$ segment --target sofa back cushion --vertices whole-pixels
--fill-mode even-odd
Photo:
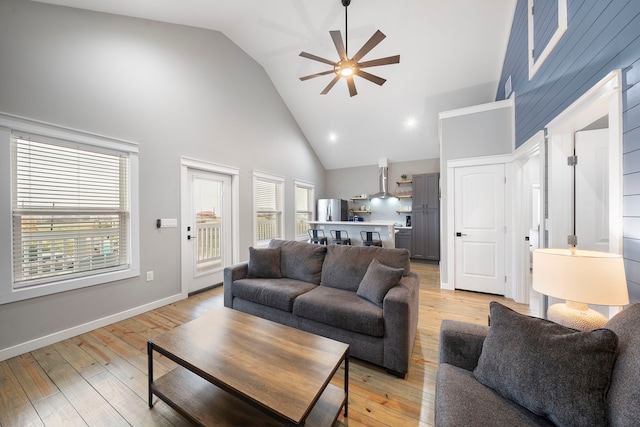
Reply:
[[[270,240],[269,248],[280,248],[280,268],[282,277],[294,279],[312,283],[316,285],[320,284],[323,263],[327,249],[325,245],[310,244],[306,242],[298,241],[276,240]]]
[[[640,324],[640,302],[628,307],[611,319],[604,327],[617,333],[618,339],[618,353],[616,363],[613,370],[610,386],[607,397],[609,413],[609,421],[611,426],[625,426],[636,425],[640,419],[640,334],[637,329]]]
[[[410,262],[409,251],[405,249],[398,249],[375,247],[354,246],[344,245],[329,245],[322,269],[321,285],[356,292],[372,260],[376,259],[382,264],[394,268],[402,268],[405,276],[410,273]]]

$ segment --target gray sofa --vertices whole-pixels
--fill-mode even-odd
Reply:
[[[436,426],[544,426],[563,425],[586,426],[639,426],[640,420],[640,303],[630,306],[612,318],[603,329],[586,332],[578,332],[545,320],[520,315],[494,302],[491,306],[491,327],[448,320],[442,322],[440,336],[440,361],[436,385]]]
[[[408,370],[418,322],[419,282],[418,275],[410,270],[409,252],[404,249],[334,245],[325,246],[296,241],[272,240],[266,249],[250,249],[250,260],[224,269],[224,306],[350,344],[350,356],[379,365],[395,376],[404,377]]]

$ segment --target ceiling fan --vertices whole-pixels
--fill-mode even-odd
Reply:
[[[334,73],[335,75],[333,79],[324,89],[321,94],[327,94],[331,89],[341,78],[345,78],[351,98],[358,94],[354,83],[353,76],[358,76],[382,86],[387,80],[361,70],[365,68],[391,64],[400,63],[400,55],[393,56],[362,62],[359,61],[386,37],[379,29],[373,35],[360,49],[353,57],[349,58],[347,49],[348,45],[348,23],[347,10],[351,0],[341,0],[345,10],[345,38],[344,43],[339,30],[330,31],[330,34],[338,53],[340,59],[336,62],[311,54],[304,52],[299,53],[302,57],[328,64],[334,67],[330,70],[301,77],[301,81]]]

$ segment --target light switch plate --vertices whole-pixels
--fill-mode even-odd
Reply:
[[[177,226],[177,219],[175,218],[171,219],[161,219],[161,228],[176,228]]]

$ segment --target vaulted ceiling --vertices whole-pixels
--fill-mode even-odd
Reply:
[[[210,29],[220,31],[262,65],[326,169],[374,165],[384,158],[392,162],[439,158],[438,112],[494,101],[517,0],[352,0],[348,10],[348,52],[351,57],[379,28],[387,37],[362,59],[369,60],[399,54],[401,63],[369,68],[365,70],[388,80],[382,87],[355,76],[358,95],[350,97],[345,81],[339,81],[327,95],[319,95],[334,75],[328,75],[301,82],[299,77],[331,69],[329,65],[302,58],[298,54],[303,51],[334,61],[339,59],[328,31],[345,29],[345,11],[340,0],[38,0],[48,3]]]

